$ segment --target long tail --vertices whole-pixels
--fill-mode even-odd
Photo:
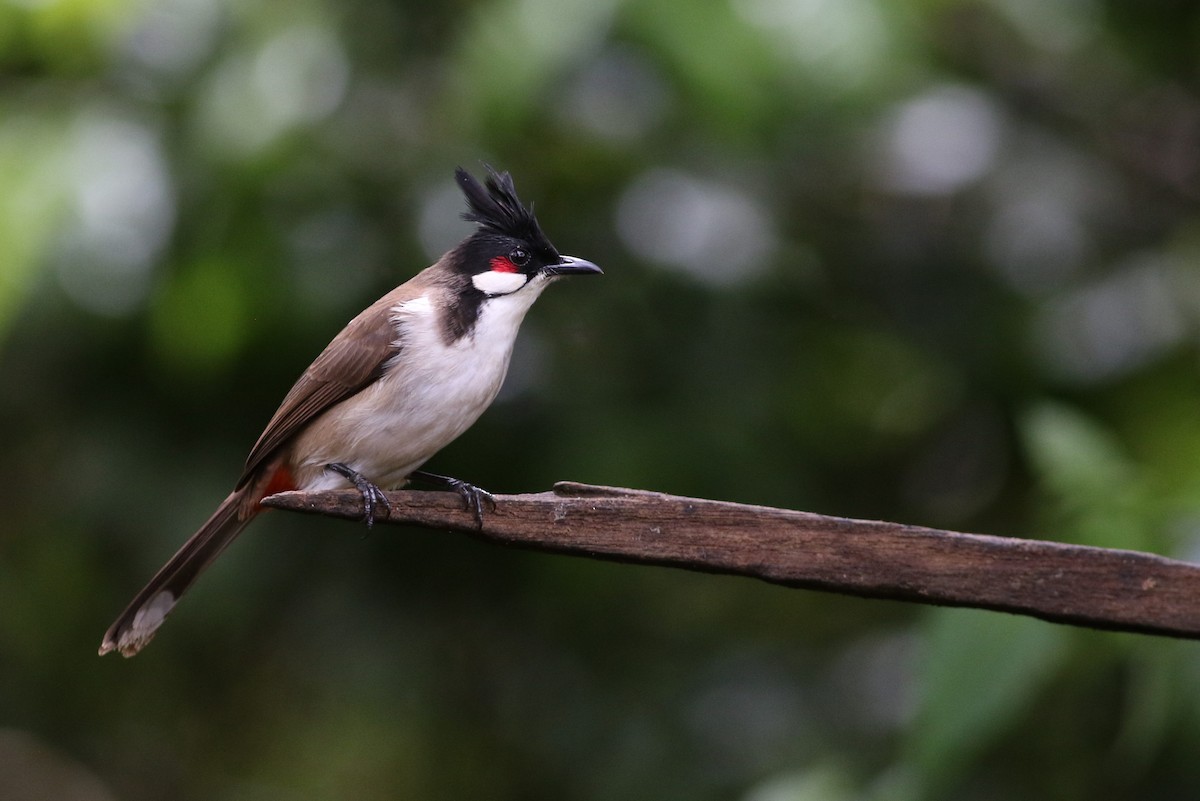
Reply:
[[[124,657],[131,657],[147,645],[177,602],[202,572],[237,537],[258,511],[257,498],[249,487],[242,487],[230,494],[207,521],[154,576],[138,594],[107,631],[99,648],[100,656],[117,649]]]

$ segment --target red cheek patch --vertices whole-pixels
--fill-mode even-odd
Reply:
[[[518,268],[507,257],[501,256],[491,258],[490,262],[491,270],[495,272],[508,273],[515,273],[519,272]]]

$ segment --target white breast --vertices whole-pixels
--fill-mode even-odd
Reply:
[[[324,469],[328,463],[343,462],[383,488],[400,487],[410,473],[472,425],[495,398],[506,375],[519,324],[548,281],[534,279],[521,291],[484,301],[472,332],[447,345],[438,311],[428,295],[404,302],[392,308],[392,321],[396,328],[399,352],[380,380],[323,414],[297,438],[292,463],[297,483],[307,491],[347,486],[345,479]]]

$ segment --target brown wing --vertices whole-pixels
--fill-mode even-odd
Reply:
[[[400,299],[396,290],[375,303],[348,324],[305,371],[288,393],[249,454],[238,488],[242,487],[274,452],[325,410],[353,395],[379,377],[385,363],[398,352],[397,335],[389,311]]]

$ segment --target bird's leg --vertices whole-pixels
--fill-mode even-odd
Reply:
[[[326,469],[339,474],[352,483],[362,496],[364,507],[364,518],[369,530],[375,521],[376,506],[381,504],[387,512],[386,516],[390,516],[391,506],[384,492],[377,486],[360,473],[343,463],[332,463],[326,465]]]
[[[463,499],[467,508],[474,512],[475,520],[478,528],[483,529],[483,503],[485,499],[495,510],[495,500],[491,493],[481,488],[462,480],[428,472],[423,470],[418,470],[410,474],[409,478],[458,493]]]

